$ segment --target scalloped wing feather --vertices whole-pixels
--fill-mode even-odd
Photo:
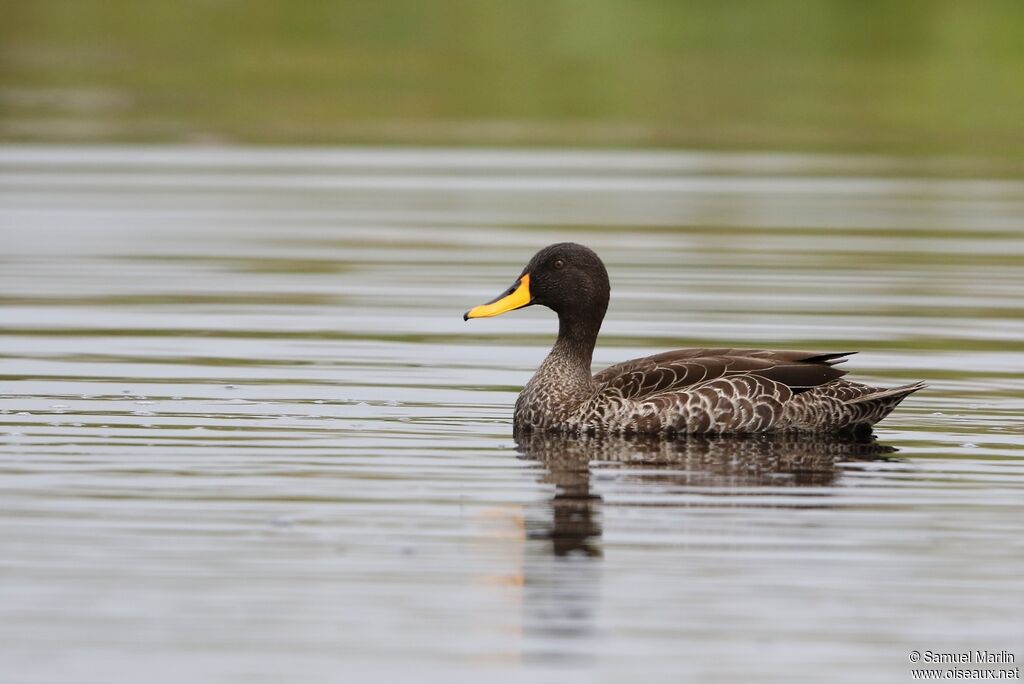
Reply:
[[[871,425],[885,417],[908,395],[924,387],[922,382],[886,390],[838,379],[797,394],[786,384],[755,374],[736,374],[715,378],[686,389],[662,393],[637,399],[624,396],[615,386],[598,393],[581,408],[573,428],[583,432],[654,433],[751,433],[767,431],[832,431]]]

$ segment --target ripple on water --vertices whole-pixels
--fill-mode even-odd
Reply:
[[[427,680],[522,676],[585,679],[599,665],[608,678],[765,680],[858,681],[908,676],[905,654],[912,648],[1008,648],[1024,642],[1019,610],[1024,495],[1024,333],[1018,292],[1024,291],[1024,185],[1014,180],[904,178],[841,158],[622,153],[0,148],[4,191],[0,211],[0,517],[0,669],[51,682],[102,670],[106,681],[180,681],[185,678],[322,680],[414,667]],[[515,393],[545,353],[556,326],[547,312],[532,309],[469,326],[460,313],[506,284],[538,246],[566,238],[588,243],[607,258],[614,298],[594,362],[601,365],[678,346],[748,345],[862,351],[847,367],[870,383],[929,382],[879,429],[879,446],[765,440],[516,444],[508,424]]]

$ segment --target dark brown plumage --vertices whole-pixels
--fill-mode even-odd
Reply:
[[[772,431],[840,432],[868,428],[891,412],[906,396],[924,387],[922,382],[885,390],[841,379],[847,372],[834,366],[851,354],[745,349],[688,349],[667,352],[614,365],[592,376],[590,366],[596,339],[607,308],[610,290],[606,267],[592,250],[575,243],[559,243],[540,250],[510,289],[493,301],[468,311],[464,318],[488,317],[533,304],[546,305],[559,315],[559,335],[554,347],[517,400],[513,422],[517,431],[540,430],[571,433],[746,433]]]

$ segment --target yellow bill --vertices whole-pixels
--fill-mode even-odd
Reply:
[[[464,314],[464,320],[475,318],[498,316],[503,313],[527,306],[531,303],[532,299],[529,287],[529,274],[523,274],[512,287],[495,299],[487,303],[473,308]]]

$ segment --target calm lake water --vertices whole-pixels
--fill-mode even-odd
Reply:
[[[335,682],[403,675],[410,681],[909,681],[911,650],[1007,649],[1024,659],[1024,181],[944,174],[936,165],[899,159],[775,155],[460,151],[0,147],[0,677],[6,682]],[[612,277],[612,303],[595,358],[596,366],[682,346],[760,346],[860,352],[847,366],[858,379],[883,384],[930,382],[879,427],[877,445],[758,439],[679,442],[536,440],[518,446],[511,437],[512,402],[553,341],[556,320],[543,308],[465,324],[462,312],[505,289],[537,248],[561,239],[584,242],[603,255]]]

